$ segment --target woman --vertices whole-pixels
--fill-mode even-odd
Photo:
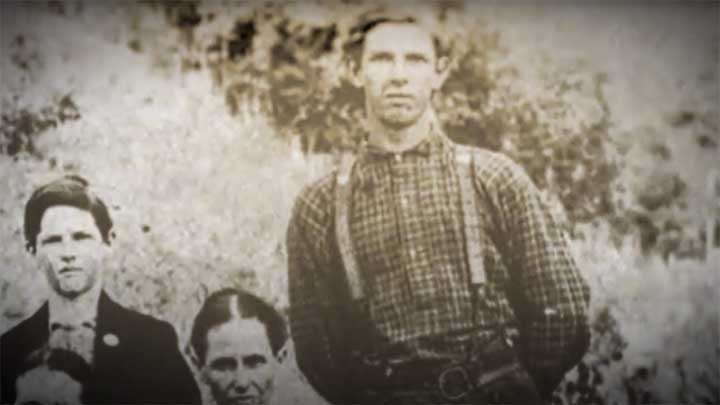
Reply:
[[[232,404],[237,405],[242,404],[265,405],[275,403],[314,403],[324,402],[301,378],[283,365],[288,337],[285,320],[273,307],[257,297],[247,292],[233,289],[224,289],[213,294],[208,297],[194,320],[190,341],[191,355],[200,372],[201,378],[209,387],[215,402],[219,405]]]

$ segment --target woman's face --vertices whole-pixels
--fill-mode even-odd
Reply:
[[[263,405],[267,404],[274,388],[274,377],[277,366],[277,361],[271,350],[269,339],[265,326],[256,318],[250,319],[235,319],[210,329],[207,335],[207,351],[205,361],[202,367],[203,378],[210,387],[214,398],[218,405],[250,405]]]

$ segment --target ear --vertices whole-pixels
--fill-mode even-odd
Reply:
[[[200,362],[199,358],[194,350],[190,344],[186,345],[185,350],[186,355],[190,358],[192,365],[199,371],[203,370],[202,369],[202,365]],[[203,375],[202,371],[200,374]]]
[[[283,364],[286,360],[288,356],[288,351],[287,342],[278,352],[276,356],[276,358],[279,364]]]
[[[352,59],[347,61],[346,66],[348,73],[349,80],[352,85],[358,88],[361,88],[363,84],[361,79],[360,68],[355,60]]]
[[[442,56],[437,59],[435,68],[436,76],[437,76],[434,84],[433,85],[433,90],[437,90],[441,88],[448,76],[450,71],[449,67],[450,59],[446,56]]]
[[[112,260],[113,256],[112,242],[113,236],[109,233],[108,242],[105,242],[102,238],[98,246],[98,254],[100,258],[104,261],[105,265],[109,265]]]

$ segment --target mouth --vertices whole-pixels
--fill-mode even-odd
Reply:
[[[236,397],[229,399],[228,403],[232,405],[260,405],[259,399],[257,397],[253,396],[238,396],[240,397]]]
[[[59,273],[60,275],[69,274],[79,273],[82,272],[82,268],[76,267],[64,267],[60,269]]]
[[[392,92],[386,94],[385,97],[390,100],[406,101],[411,100],[413,99],[412,95],[405,93]]]

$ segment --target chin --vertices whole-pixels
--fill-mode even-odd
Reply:
[[[402,128],[410,126],[414,124],[419,120],[420,116],[419,114],[403,112],[402,113],[388,114],[382,117],[381,122],[385,125],[392,128]]]
[[[392,116],[387,116],[382,118],[381,122],[387,127],[395,129],[399,129],[404,128],[410,126],[416,122],[417,122],[417,119],[410,117],[394,115]]]
[[[59,295],[63,296],[70,299],[73,299],[83,294],[89,290],[89,288],[73,286],[69,286],[64,288],[63,288],[59,291]]]
[[[254,398],[239,400],[241,399],[231,399],[224,401],[218,401],[218,405],[266,405],[266,401],[260,398],[254,397]]]

